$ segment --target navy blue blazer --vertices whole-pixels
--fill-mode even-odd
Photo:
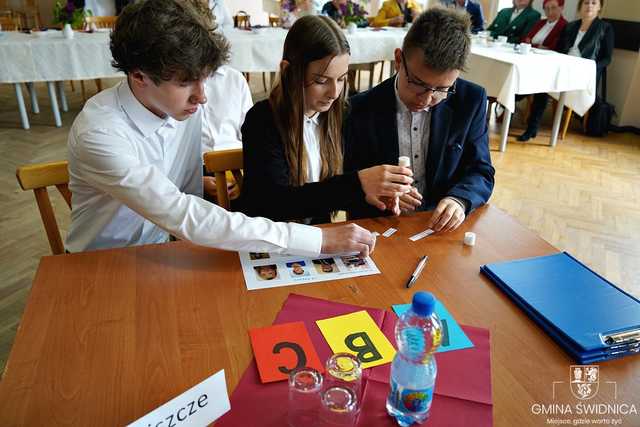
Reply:
[[[481,5],[473,1],[469,0],[466,5],[466,12],[470,15],[471,21],[471,33],[476,33],[484,30],[484,18],[482,9]]]
[[[486,92],[482,87],[458,78],[455,93],[432,109],[427,162],[426,181],[423,205],[424,209],[433,209],[443,197],[452,196],[466,201],[467,213],[487,202],[492,192],[495,172],[490,159],[486,118]],[[395,75],[377,86],[350,99],[350,111],[345,125],[344,138],[345,142],[344,165],[345,173],[383,164],[397,164],[399,155],[399,144],[396,115]],[[348,210],[350,218],[381,216],[381,212],[376,208],[360,203]]]

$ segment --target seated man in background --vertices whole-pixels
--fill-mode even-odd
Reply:
[[[378,13],[372,22],[371,25],[375,27],[392,26],[396,26],[401,27],[412,22],[421,11],[420,5],[413,0],[387,0],[382,5]]]
[[[223,36],[215,32],[215,27],[189,3],[173,0],[144,0],[127,7],[119,17],[110,42],[113,66],[126,74],[126,80],[89,99],[71,127],[68,143],[69,170],[72,201],[71,225],[66,244],[68,251],[75,252],[97,249],[166,242],[170,234],[197,244],[229,250],[286,253],[315,256],[321,253],[359,252],[366,256],[373,248],[375,241],[370,232],[354,225],[321,229],[295,223],[276,223],[263,218],[250,218],[240,213],[231,213],[202,199],[202,112],[200,105],[205,104],[204,82],[228,58],[229,46]]]
[[[453,5],[456,9],[462,9],[466,11],[469,15],[471,20],[471,32],[475,34],[476,33],[484,30],[484,19],[482,7],[479,3],[471,0],[454,0]]]
[[[240,130],[247,112],[253,105],[250,89],[242,73],[226,65],[222,65],[204,82],[204,90],[207,103],[203,106],[202,127],[203,134],[202,147],[202,152],[242,148],[242,136]]]
[[[396,75],[370,90],[351,98],[351,111],[348,117],[345,132],[345,172],[366,168],[375,165],[396,163],[399,156],[407,156],[411,159],[415,189],[399,198],[400,208],[404,211],[435,209],[426,226],[437,231],[452,231],[462,223],[466,215],[489,199],[494,185],[494,171],[489,154],[485,89],[458,77],[464,67],[470,50],[469,17],[452,9],[433,8],[419,16],[405,37],[402,48],[395,51]],[[378,216],[380,212],[363,205],[349,212],[350,218]]]
[[[203,107],[202,122],[202,153],[213,151],[225,150],[242,148],[242,136],[240,130],[247,112],[253,105],[250,89],[242,73],[226,65],[222,65],[206,80],[204,89],[207,102]],[[217,197],[215,178],[204,175],[204,194],[213,200]],[[230,187],[234,187],[234,183],[230,181]]]

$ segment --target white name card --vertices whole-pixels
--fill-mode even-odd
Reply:
[[[205,427],[230,410],[230,403],[227,391],[224,370],[221,370],[215,374],[158,408],[128,425],[128,427],[183,427],[190,426]]]

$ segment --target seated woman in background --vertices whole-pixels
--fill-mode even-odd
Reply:
[[[377,15],[370,25],[375,27],[392,26],[397,26],[401,27],[412,22],[420,14],[421,10],[420,6],[413,0],[387,0],[382,5]]]
[[[410,190],[412,170],[396,166],[383,165],[341,175],[343,161],[342,124],[345,105],[346,78],[350,56],[350,49],[344,34],[330,18],[323,16],[306,16],[297,20],[286,36],[280,70],[280,80],[272,90],[269,99],[256,103],[248,113],[242,127],[244,171],[245,175],[240,207],[246,214],[271,218],[285,218],[311,223],[330,222],[331,214],[363,199],[383,210],[387,207],[380,197],[397,197]]]
[[[347,5],[347,0],[330,0],[325,3],[322,8],[321,13],[323,15],[328,16],[336,22],[340,21],[343,15],[342,10],[342,6]]]
[[[527,35],[522,38],[521,43],[530,43],[534,47],[543,49],[556,50],[559,41],[567,22],[563,16],[564,0],[544,0],[543,6],[546,18],[538,21]]]
[[[281,23],[283,28],[290,28],[294,24],[296,20],[304,16],[316,14],[312,0],[290,0],[281,2]]]
[[[611,62],[614,45],[614,35],[612,26],[598,17],[605,0],[579,0],[578,4],[579,20],[567,24],[557,48],[559,52],[596,61],[596,90],[599,88],[603,73],[606,68]],[[537,136],[539,126],[548,102],[548,95],[544,93],[535,95],[526,131],[516,139],[520,141],[526,141]]]
[[[500,36],[506,36],[509,43],[519,43],[521,38],[528,34],[535,23],[540,19],[540,15],[532,6],[533,0],[513,0],[513,7],[502,9],[498,14],[491,25],[486,29],[491,32],[491,37],[496,38]]]

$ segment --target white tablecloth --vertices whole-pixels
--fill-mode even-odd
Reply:
[[[551,51],[533,51],[526,55],[520,55],[508,47],[488,47],[473,45],[466,72],[463,77],[485,87],[488,95],[496,97],[501,104],[511,111],[515,111],[515,95],[548,92],[557,99],[560,92],[566,92],[565,104],[582,116],[595,101],[596,83],[596,66],[594,61],[556,53]]]
[[[45,81],[80,80],[98,78],[120,77],[124,75],[111,67],[110,62],[112,58],[109,47],[109,33],[84,33],[76,32],[73,39],[65,39],[60,31],[49,30],[47,35],[39,37],[32,35],[15,32],[2,32],[0,36],[0,83],[38,82]]]
[[[466,72],[463,77],[485,87],[489,95],[497,97],[500,103],[511,111],[515,110],[515,95],[543,92],[550,92],[557,97],[557,92],[566,92],[566,104],[579,114],[584,114],[595,100],[595,62],[550,52],[520,55],[506,48],[473,45]],[[123,76],[112,68],[108,33],[76,33],[75,38],[70,40],[64,39],[59,31],[52,31],[50,35],[42,37],[11,32],[2,33],[0,37],[0,83],[51,81],[117,77]],[[231,66],[243,72],[277,71],[282,55],[283,46],[287,31],[279,28],[265,28],[258,31],[226,30],[225,34],[231,45]],[[394,49],[401,46],[406,31],[402,29],[388,29],[380,31],[369,29],[358,29],[355,33],[347,34],[351,49],[351,63],[357,64],[393,59]]]
[[[249,31],[234,29],[225,30],[224,34],[230,42],[232,54],[230,65],[235,68],[244,72],[270,72],[277,71],[283,54],[283,47],[287,31],[280,28],[265,28],[257,30]],[[405,30],[392,28],[375,31],[368,28],[357,30],[353,33],[345,33],[349,42],[351,53],[351,64],[369,63],[384,60],[392,60],[395,48],[401,46],[406,32]]]

